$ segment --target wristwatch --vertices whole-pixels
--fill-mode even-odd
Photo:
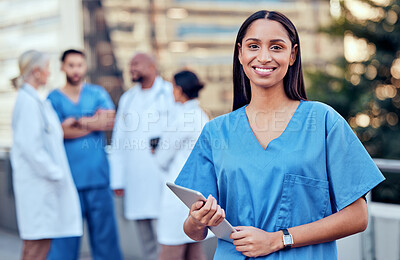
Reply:
[[[286,249],[292,248],[290,247],[294,244],[292,235],[291,235],[287,229],[283,229],[281,230],[283,233],[283,242],[285,249],[288,248]]]

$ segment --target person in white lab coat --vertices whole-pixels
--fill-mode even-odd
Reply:
[[[22,53],[19,59],[20,76],[13,80],[14,85],[19,89],[12,117],[13,141],[11,152],[11,161],[13,172],[13,181],[18,225],[20,236],[24,241],[22,260],[42,260],[46,259],[52,238],[70,236],[82,236],[82,225],[79,200],[77,192],[73,182],[63,144],[63,132],[57,116],[50,103],[41,99],[37,91],[40,86],[45,85],[49,74],[49,57],[41,52],[33,50]]]
[[[144,259],[153,260],[158,258],[158,246],[155,229],[155,221],[159,215],[160,201],[161,197],[163,170],[158,167],[152,151],[157,144],[158,139],[162,133],[168,126],[168,112],[174,105],[172,90],[172,85],[159,76],[154,59],[145,53],[138,53],[131,58],[130,69],[132,81],[138,84],[123,94],[119,102],[112,137],[110,159],[110,177],[111,185],[117,196],[124,196],[124,214],[126,219],[136,221],[140,246],[143,251]]]
[[[199,92],[203,87],[194,73],[190,71],[184,70],[174,75],[173,86],[173,92],[175,100],[179,105],[174,114],[175,121],[171,125],[171,129],[163,134],[160,140],[160,144],[155,152],[158,164],[168,173],[164,175],[164,183],[169,182],[174,182],[190,154],[201,132],[204,125],[209,121],[208,117],[200,107],[197,99]],[[189,210],[164,184],[163,188],[159,219],[157,225],[158,240],[161,245],[161,251],[159,260],[201,260],[206,258],[200,243],[192,240],[185,234],[182,227],[188,215]]]

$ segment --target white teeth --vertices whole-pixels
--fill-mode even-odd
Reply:
[[[274,69],[269,69],[257,68],[256,66],[255,70],[262,72],[272,72],[273,70]]]

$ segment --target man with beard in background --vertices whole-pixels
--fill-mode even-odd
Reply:
[[[143,53],[138,53],[131,58],[130,67],[131,80],[137,85],[125,92],[120,99],[112,139],[112,148],[110,156],[111,172],[111,186],[117,196],[124,196],[124,214],[126,219],[136,221],[139,235],[140,246],[143,252],[143,259],[150,260],[157,260],[159,249],[155,229],[155,222],[159,213],[161,192],[165,173],[158,165],[154,158],[154,154],[159,138],[163,131],[167,130],[167,119],[168,113],[174,105],[171,83],[164,80],[158,75],[156,63],[152,57]]]
[[[104,147],[106,143],[105,131],[113,129],[115,109],[110,97],[105,89],[100,86],[84,82],[87,69],[84,52],[71,49],[64,52],[61,58],[62,65],[61,69],[66,75],[66,86],[51,92],[48,97],[59,117],[64,133],[64,143],[73,178],[79,194],[83,219],[87,219],[87,224],[90,240],[92,260],[122,260],[114,211],[113,194],[109,185],[109,166]],[[49,260],[70,260],[79,258],[80,237],[53,239],[48,257]]]

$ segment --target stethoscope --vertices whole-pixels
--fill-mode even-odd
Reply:
[[[46,133],[49,134],[51,132],[51,128],[48,120],[46,116],[45,111],[44,109],[42,100],[41,100],[28,89],[23,85],[21,88],[21,90],[23,90],[36,100],[39,104],[40,111],[42,115],[42,119],[43,117],[45,127],[44,128]]]

